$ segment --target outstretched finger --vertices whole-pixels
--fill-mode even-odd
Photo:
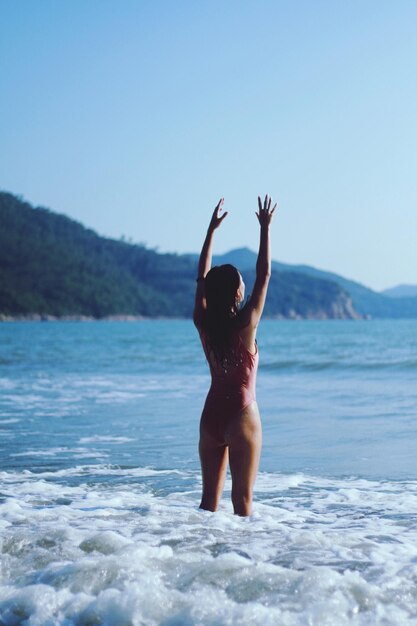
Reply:
[[[264,210],[268,209],[267,208],[268,195],[265,196],[264,205]]]
[[[268,211],[269,211],[271,206],[272,200],[272,199],[273,198],[269,197],[268,207]]]
[[[261,212],[262,208],[262,202],[260,196],[258,196],[258,203],[259,209]],[[260,216],[257,213],[258,217]]]
[[[221,198],[215,208],[215,212],[216,212],[220,210],[221,210],[221,208],[224,202],[224,198]]]
[[[221,223],[223,220],[228,214],[227,210],[219,219],[219,223]]]
[[[272,215],[274,212],[277,206],[277,204],[276,202],[270,213]]]

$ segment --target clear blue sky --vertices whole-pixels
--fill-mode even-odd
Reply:
[[[273,258],[291,263],[306,263],[350,277],[378,289],[404,282],[417,284],[417,6],[416,0],[253,0],[176,0],[0,0],[0,188],[21,195],[30,202],[67,214],[107,236],[124,236],[164,251],[198,251],[213,207],[222,195],[229,213],[215,244],[218,252],[241,246],[257,247],[256,196],[268,192],[279,201],[280,209],[273,226]]]

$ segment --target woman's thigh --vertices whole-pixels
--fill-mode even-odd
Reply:
[[[250,406],[245,408],[241,413],[230,421],[225,432],[225,440],[229,448],[229,460],[234,489],[245,491],[251,491],[255,480],[259,464],[262,442],[262,427],[257,403],[253,402]]]
[[[221,443],[207,432],[200,430],[199,451],[202,472],[203,490],[203,508],[216,509],[221,496],[225,480],[228,458],[228,449],[226,445]]]
[[[227,422],[227,416],[224,416],[219,410],[206,410],[203,411],[200,422],[200,441],[202,440],[206,441],[209,446],[225,446],[225,426]]]

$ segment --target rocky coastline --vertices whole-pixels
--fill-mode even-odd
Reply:
[[[105,321],[123,321],[130,322],[147,320],[151,318],[140,315],[126,315],[122,314],[118,315],[111,315],[99,318],[85,315],[73,314],[58,316],[49,314],[33,313],[17,315],[0,314],[0,322],[82,322]]]
[[[98,317],[74,314],[58,316],[49,314],[32,313],[17,315],[0,314],[0,323],[25,322],[98,322],[135,322],[156,320],[191,319],[186,317],[172,316],[174,317],[160,316],[127,315],[123,314]],[[350,315],[345,312],[335,311],[333,315],[324,310],[312,311],[305,315],[301,315],[294,310],[290,310],[287,315],[278,314],[276,315],[264,315],[264,319],[270,319],[280,321],[290,320],[295,321],[308,320],[315,321],[356,320],[365,319],[370,319],[369,316],[365,318],[355,312]]]

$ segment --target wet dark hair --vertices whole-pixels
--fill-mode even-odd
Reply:
[[[233,265],[229,264],[212,267],[205,278],[205,294],[207,307],[205,313],[204,327],[207,334],[209,344],[217,360],[221,361],[230,349],[232,341],[232,332],[236,324],[236,318],[238,311],[238,303],[236,299],[236,293],[240,285],[241,279],[239,272]]]

